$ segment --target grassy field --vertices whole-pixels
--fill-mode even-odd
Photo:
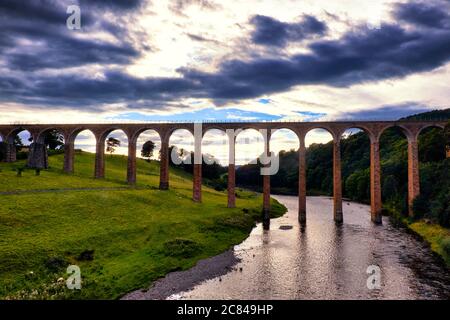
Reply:
[[[170,191],[161,191],[157,189],[159,182],[159,164],[138,159],[137,188],[131,188],[125,183],[126,169],[126,157],[107,155],[106,160],[106,178],[102,180],[93,180],[94,154],[79,152],[75,158],[75,174],[67,175],[62,172],[62,154],[49,157],[50,168],[37,176],[33,170],[25,170],[20,178],[13,170],[24,163],[0,164],[0,192],[21,191],[19,194],[0,194],[0,299],[114,299],[134,289],[146,288],[155,280],[174,270],[183,270],[192,266],[200,259],[218,254],[245,239],[261,212],[261,196],[251,192],[239,190],[236,209],[226,208],[226,193],[203,187],[203,203],[199,204],[192,201],[192,180],[189,174],[178,170],[170,169]],[[61,278],[67,279],[66,267],[71,264],[79,265],[83,282],[81,290],[68,290]],[[280,216],[285,212],[285,208],[272,199],[273,216]],[[106,188],[103,190],[69,190],[75,188]],[[48,190],[41,193],[35,190]]]

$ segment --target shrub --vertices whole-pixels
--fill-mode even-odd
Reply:
[[[61,257],[56,256],[48,259],[45,263],[45,265],[50,271],[55,272],[68,265],[69,264],[65,259]]]
[[[441,226],[446,227],[450,227],[450,188],[443,188],[431,205],[431,214],[433,218],[438,221]]]
[[[445,238],[441,243],[441,245],[442,249],[446,252],[446,254],[450,255],[450,237]]]
[[[195,256],[201,252],[201,246],[196,242],[192,240],[188,239],[176,238],[176,239],[165,242],[163,246],[164,248],[164,254],[168,256],[172,256],[184,258],[190,258]]]
[[[413,218],[415,219],[419,219],[423,218],[425,214],[429,211],[429,203],[428,199],[424,196],[420,194],[413,201],[412,210],[413,208]]]

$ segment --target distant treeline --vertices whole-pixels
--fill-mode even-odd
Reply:
[[[415,218],[428,218],[450,228],[450,158],[446,158],[447,149],[450,144],[449,125],[445,131],[437,128],[429,128],[424,130],[419,137],[420,182],[421,196],[417,198],[414,204]],[[406,138],[400,129],[395,127],[387,130],[381,136],[380,145],[382,196],[385,208],[406,214],[408,210],[407,197],[408,165],[408,154]],[[359,132],[342,139],[341,144],[341,155],[343,194],[345,198],[364,203],[370,203],[370,144],[369,137],[363,132]],[[313,144],[308,147],[306,152],[307,176],[306,182],[308,195],[333,195],[333,142],[323,144]],[[271,188],[273,193],[292,194],[297,194],[298,186],[298,152],[294,150],[280,152],[280,169],[277,174],[271,177]],[[259,174],[259,164],[240,166],[237,172],[237,183],[249,187],[260,190],[262,185],[262,178]],[[450,109],[412,116],[413,120],[450,118]]]
[[[414,208],[416,218],[427,218],[439,223],[444,226],[450,227],[450,158],[446,158],[447,149],[450,144],[450,134],[447,127],[446,131],[436,128],[428,128],[419,135],[419,150],[421,190],[421,196],[415,201]],[[408,168],[408,160],[407,141],[400,128],[387,129],[381,136],[380,145],[382,196],[384,207],[390,210],[405,214],[408,212],[407,194]],[[358,132],[343,138],[341,142],[341,156],[343,191],[344,198],[364,203],[370,203],[370,141],[366,133]],[[333,142],[323,144],[313,144],[308,147],[306,152],[307,178],[306,182],[308,195],[333,195]],[[296,195],[298,191],[298,152],[294,150],[279,152],[280,166],[278,173],[271,177],[271,188],[273,193],[288,194]],[[258,191],[262,190],[262,177],[259,172],[261,164],[249,164],[237,167],[236,176],[236,181],[239,186],[250,188]],[[203,164],[203,172],[204,181],[218,190],[224,190],[227,186],[227,169],[217,164],[208,165]],[[410,120],[450,119],[450,109],[411,116]],[[192,164],[180,164],[188,172],[192,172]]]

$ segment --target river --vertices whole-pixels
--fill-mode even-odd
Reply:
[[[307,226],[302,228],[297,221],[297,198],[290,196],[273,196],[288,208],[288,212],[282,217],[271,220],[270,230],[264,231],[261,224],[257,225],[245,241],[223,256],[205,261],[188,271],[175,273],[159,281],[157,285],[148,291],[147,298],[158,288],[169,287],[183,278],[195,277],[198,281],[192,281],[192,287],[183,288],[183,292],[176,292],[177,287],[173,286],[168,299],[450,299],[450,272],[425,244],[404,229],[394,226],[387,217],[383,217],[383,226],[373,225],[370,220],[370,206],[344,201],[344,223],[338,227],[333,221],[332,212],[332,199],[325,197],[307,197]],[[204,271],[216,267],[226,270],[221,272],[210,272]],[[224,259],[232,261],[224,269],[221,265]],[[146,298],[144,293],[133,298]]]

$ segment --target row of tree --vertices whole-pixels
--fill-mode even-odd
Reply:
[[[450,140],[450,124],[446,130],[435,128],[426,129],[419,137],[420,182],[421,194],[414,203],[415,218],[428,218],[440,223],[441,225],[450,227],[450,158],[446,157],[449,152]],[[407,140],[400,128],[392,128],[385,131],[381,137],[380,142],[382,197],[385,207],[406,214],[408,210],[407,194],[408,172],[408,161]],[[363,132],[359,132],[342,139],[341,144],[341,160],[344,197],[363,203],[370,203],[370,142],[368,136]],[[312,144],[307,148],[306,157],[306,181],[308,195],[333,195],[333,142],[324,144]],[[288,194],[297,194],[298,182],[298,152],[294,150],[280,152],[280,169],[276,175],[271,177],[271,187],[273,192]],[[259,174],[260,165],[246,165],[239,168],[237,172],[237,183],[249,187],[260,190],[262,183],[262,178]],[[431,114],[415,115],[413,120],[427,119],[431,116],[450,119],[450,109]]]

